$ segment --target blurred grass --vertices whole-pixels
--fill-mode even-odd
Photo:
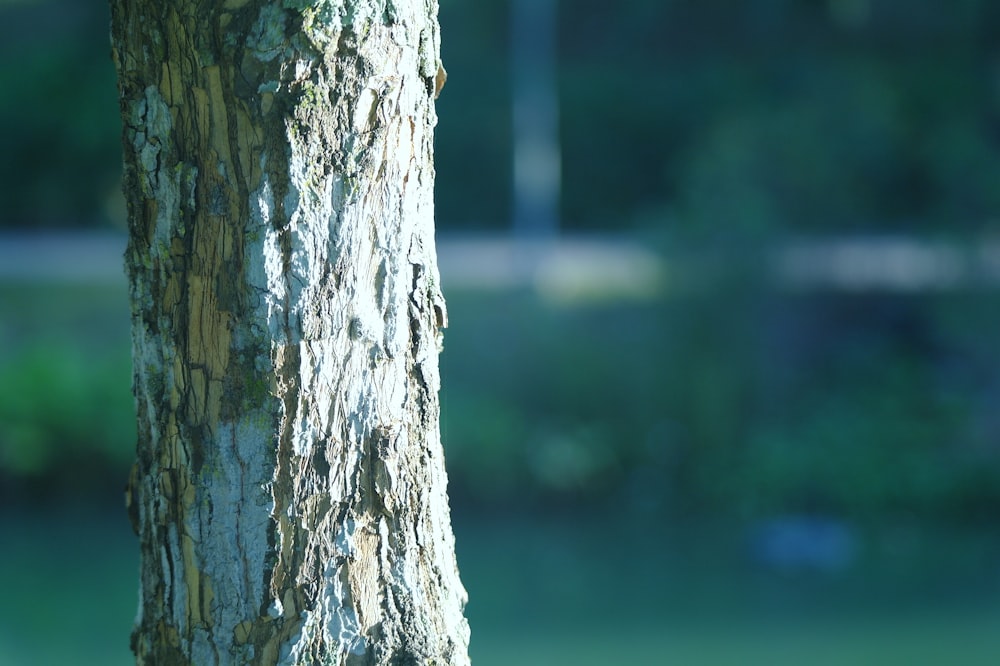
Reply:
[[[995,663],[1000,641],[995,630],[999,612],[966,615],[938,614],[848,618],[826,623],[790,622],[770,623],[754,622],[719,624],[649,627],[624,627],[604,625],[587,632],[528,633],[497,641],[495,637],[484,639],[480,657],[474,659],[475,666],[498,666],[512,664],[527,666],[602,666],[608,664],[679,664],[695,666],[799,666],[804,663],[819,666],[881,666],[886,664],[987,666]]]
[[[736,533],[724,525],[671,526],[638,522],[627,524],[611,513],[570,515],[458,518],[455,525],[463,579],[469,591],[473,662],[476,666],[654,664],[793,666],[799,664],[860,665],[905,664],[917,666],[993,664],[1000,647],[999,571],[983,565],[980,538],[971,533],[923,534],[920,546],[933,546],[935,537],[947,536],[947,554],[929,557],[922,547],[911,559],[905,580],[891,574],[900,559],[872,556],[856,571],[832,575],[780,573],[747,566]],[[0,513],[4,544],[0,552],[0,585],[5,599],[0,606],[0,666],[107,665],[133,663],[127,647],[130,625],[136,609],[137,547],[121,510],[84,502],[73,507],[53,506]],[[969,568],[970,555],[980,565]]]
[[[0,516],[0,528],[4,536],[0,556],[0,588],[5,599],[0,606],[0,664],[7,666],[63,666],[69,664],[109,665],[134,663],[129,650],[129,631],[137,607],[138,571],[138,549],[123,510],[96,509],[88,498],[74,497],[43,511],[7,506]]]

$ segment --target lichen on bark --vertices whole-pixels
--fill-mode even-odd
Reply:
[[[142,573],[133,647],[139,663],[314,664],[467,663],[468,628],[462,613],[465,597],[455,562],[439,430],[437,354],[446,317],[434,252],[432,139],[439,43],[435,1],[112,0],[114,54],[119,77],[130,237],[126,260],[133,310],[133,343],[139,438],[129,494],[140,540]]]

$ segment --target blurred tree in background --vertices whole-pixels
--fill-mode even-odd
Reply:
[[[0,70],[0,121],[4,130],[0,134],[0,198],[0,227],[90,227],[124,224],[124,205],[120,194],[121,152],[119,142],[120,127],[116,117],[117,101],[108,34],[109,16],[107,3],[99,0],[65,1],[24,0],[19,2],[0,2],[0,58],[5,64]]]
[[[957,0],[949,5],[905,0],[753,0],[736,4],[721,0],[633,0],[618,4],[578,0],[562,5],[559,24],[561,123],[564,180],[562,207],[566,229],[617,230],[652,227],[707,234],[863,230],[977,231],[995,214],[999,204],[1000,144],[1000,7],[986,0]],[[120,224],[119,165],[113,74],[108,54],[107,9],[101,0],[24,0],[0,4],[0,54],[11,65],[0,71],[4,94],[0,99],[3,225],[45,227]],[[510,98],[508,4],[505,0],[440,0],[444,58],[449,72],[449,93],[440,99],[437,138],[438,216],[441,229],[506,229],[510,221]]]
[[[709,233],[924,228],[975,229],[997,210],[997,124],[1000,107],[1000,54],[995,3],[971,0],[949,4],[895,0],[797,0],[630,2],[622,5],[583,0],[563,15],[563,73],[565,218],[583,228],[603,228],[644,217],[647,224],[662,224],[665,213],[680,228],[696,227]]]

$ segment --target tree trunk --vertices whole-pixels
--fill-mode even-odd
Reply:
[[[137,461],[129,484],[130,511],[140,538],[142,566],[139,609],[132,641],[138,664],[467,664],[468,627],[462,613],[465,598],[455,561],[439,432],[438,353],[446,318],[433,243],[432,158],[433,101],[441,80],[436,0],[112,0],[113,52],[119,76],[130,236],[126,259],[132,305],[134,378],[138,415]]]

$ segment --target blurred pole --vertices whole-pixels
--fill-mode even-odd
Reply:
[[[514,234],[522,239],[552,237],[558,232],[561,170],[558,128],[558,96],[555,55],[557,0],[511,0],[511,55],[513,142],[513,222]]]

